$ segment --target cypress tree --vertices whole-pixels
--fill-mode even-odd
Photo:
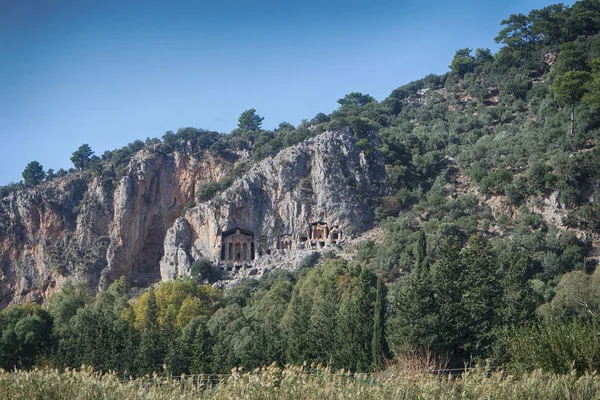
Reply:
[[[142,329],[140,344],[138,349],[137,368],[140,375],[150,374],[160,370],[164,359],[163,348],[161,341],[161,333],[158,324],[158,308],[154,291],[151,287],[149,293],[147,309],[145,313],[145,325]]]
[[[426,248],[425,234],[421,230],[415,253],[415,265],[408,278],[395,296],[395,314],[388,323],[389,341],[393,346],[395,351],[402,351],[403,349],[422,350],[430,346],[435,340],[435,329],[437,317],[431,279],[431,274],[424,255]]]
[[[502,288],[502,307],[500,311],[502,318],[502,325],[510,326],[511,325],[520,326],[534,319],[536,304],[532,289],[527,280],[527,271],[529,264],[528,256],[524,251],[520,250],[513,246],[508,251],[503,252],[500,262],[504,271],[504,275],[500,281]]]
[[[200,321],[196,326],[191,349],[191,355],[190,372],[195,374],[212,372],[211,367],[212,360],[211,357],[211,351],[212,339],[205,323]]]
[[[375,296],[376,276],[369,268],[363,267],[359,277],[359,289],[356,298],[357,312],[358,310],[356,324],[358,344],[358,356],[356,362],[356,371],[367,371],[371,370],[373,364],[371,348],[373,337],[373,323]]]
[[[419,271],[418,274],[424,274],[423,270],[428,269],[427,260],[427,247],[425,231],[422,228],[419,232],[415,252],[415,270]]]
[[[377,369],[381,367],[384,359],[387,355],[387,344],[386,344],[384,331],[385,323],[384,315],[385,311],[385,301],[386,291],[381,278],[377,278],[377,283],[376,298],[374,310],[372,347],[372,352],[373,368]]]
[[[162,341],[165,345],[166,351],[164,363],[167,369],[168,373],[177,376],[185,372],[187,366],[184,357],[184,347],[182,339],[176,326],[175,317],[172,312],[167,312],[165,323],[161,330],[162,336]]]
[[[307,334],[310,347],[309,358],[313,361],[325,364],[331,363],[336,338],[335,330],[331,328],[337,325],[337,317],[338,307],[336,299],[336,287],[334,281],[327,280],[316,292],[311,311],[309,328]]]
[[[371,349],[373,332],[374,290],[375,275],[368,268],[362,268],[355,287],[350,287],[347,293],[343,297],[338,316],[337,343],[334,355],[334,365],[339,368],[347,368],[354,371],[364,372],[372,369],[372,353]],[[356,292],[355,296],[350,292],[354,289]]]
[[[287,338],[286,349],[286,361],[292,363],[300,364],[308,360],[308,353],[310,349],[310,344],[307,339],[308,337],[307,332],[310,319],[310,311],[302,298],[297,284],[294,289],[290,302],[282,321]]]

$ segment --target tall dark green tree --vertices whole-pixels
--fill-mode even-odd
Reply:
[[[463,278],[464,290],[460,305],[468,318],[465,330],[466,335],[464,346],[465,352],[475,357],[484,357],[489,356],[491,346],[494,340],[494,329],[498,321],[498,309],[501,296],[501,290],[496,272],[498,268],[496,256],[487,239],[479,235],[474,235],[469,238],[469,245],[464,252],[464,269]]]
[[[567,14],[565,12],[565,6],[559,3],[545,7],[541,9],[531,11],[528,17],[532,24],[531,31],[535,37],[540,39],[545,45],[555,45],[565,40]]]
[[[134,363],[137,339],[136,334],[132,326],[121,317],[124,310],[129,309],[128,298],[123,292],[127,290],[127,285],[124,279],[120,279],[111,285],[108,290],[102,292],[95,298],[90,297],[82,287],[67,287],[66,293],[60,293],[54,296],[49,308],[55,319],[54,335],[58,342],[53,360],[58,366],[78,367],[82,365],[88,365],[102,371],[114,370],[120,373],[129,374],[135,373]]]
[[[415,263],[407,279],[398,283],[398,288],[394,296],[392,307],[394,314],[388,322],[388,336],[389,342],[395,352],[414,351],[422,351],[431,346],[434,341],[437,314],[435,308],[434,294],[432,290],[432,276],[425,260],[426,248],[425,232],[420,231],[415,250]]]
[[[356,297],[356,302],[357,318],[355,328],[357,343],[356,366],[356,370],[366,372],[371,370],[373,363],[372,356],[373,328],[373,320],[375,312],[376,278],[375,274],[368,267],[363,267],[359,276],[359,285]]]
[[[235,303],[218,310],[214,313],[208,322],[207,326],[211,336],[214,340],[212,347],[212,357],[211,355],[212,364],[211,369],[216,373],[226,373],[231,370],[234,366],[240,365],[239,352],[235,350],[238,343],[238,339],[243,328],[249,325],[248,321],[245,317],[242,309],[239,304]]]
[[[503,275],[500,281],[502,289],[502,298],[500,302],[500,314],[502,325],[509,326],[521,326],[534,320],[536,305],[536,299],[528,279],[529,262],[528,255],[522,250],[515,247],[517,246],[511,246],[499,256],[499,261],[503,271]]]
[[[44,171],[43,167],[40,163],[36,161],[31,161],[33,162],[28,163],[23,172],[22,171],[22,176],[24,180],[25,185],[29,186],[33,186],[37,185],[42,182],[46,175]]]
[[[536,41],[532,31],[532,23],[528,16],[520,13],[518,14],[511,14],[508,19],[501,21],[501,24],[505,26],[499,33],[495,39],[496,43],[502,43],[509,47],[518,47],[525,46]]]
[[[562,45],[561,50],[553,67],[554,71],[558,74],[563,74],[570,71],[589,71],[589,67],[586,62],[587,56],[586,51],[580,43],[576,42],[570,42]]]
[[[308,329],[310,322],[310,310],[302,297],[298,285],[294,289],[284,317],[282,321],[287,340],[286,349],[286,360],[291,363],[300,364],[309,359],[310,343],[308,340]]]
[[[383,364],[384,358],[387,358],[388,352],[385,331],[385,307],[386,289],[381,278],[377,279],[376,299],[374,308],[373,329],[372,345],[371,345],[373,365],[374,369],[379,369]]]
[[[525,327],[535,322],[536,301],[537,299],[527,278],[529,270],[529,257],[525,252],[513,244],[499,253],[499,263],[503,274],[500,282],[502,292],[498,312],[498,322],[494,330],[496,338],[493,344],[493,362],[499,364],[506,364],[511,360],[510,342],[514,340],[515,328]]]
[[[337,303],[337,298],[335,282],[329,279],[314,291],[316,295],[313,299],[310,317],[309,328],[306,335],[311,346],[310,359],[325,364],[329,364],[332,359],[336,342],[335,330],[331,328],[337,324],[337,314],[338,310]]]
[[[358,92],[352,92],[341,98],[337,100],[337,103],[340,104],[340,108],[348,109],[361,107],[367,105],[367,104],[376,102],[375,98],[369,95]]]
[[[212,361],[211,357],[213,340],[208,330],[205,319],[196,317],[184,329],[182,335],[183,341],[188,359],[188,371],[193,374],[212,373],[211,365]]]
[[[285,343],[286,339],[281,325],[281,321],[290,301],[293,288],[293,284],[287,279],[282,278],[273,284],[266,295],[259,301],[253,304],[252,310],[255,314],[256,328],[259,337],[260,353],[264,360],[264,364],[270,364],[276,361],[279,365],[283,365],[285,353]]]
[[[373,317],[374,311],[376,277],[370,269],[362,267],[354,287],[350,287],[343,297],[339,309],[337,331],[337,342],[334,357],[334,366],[361,372],[370,371],[373,365],[372,356]]]
[[[432,287],[435,299],[435,309],[437,313],[437,318],[433,327],[435,331],[435,340],[432,344],[432,350],[442,356],[447,356],[451,359],[455,360],[463,358],[462,344],[465,331],[469,324],[468,317],[462,307],[462,296],[465,289],[462,276],[465,268],[461,256],[461,248],[460,244],[455,236],[449,236],[440,243],[437,252],[437,258],[432,270]]]
[[[417,270],[419,274],[424,273],[423,270],[428,269],[427,254],[427,245],[425,232],[422,228],[419,232],[415,250],[415,270]]]
[[[83,170],[87,166],[90,161],[91,157],[94,153],[90,146],[87,144],[82,144],[72,155],[70,159],[75,167],[76,169]]]
[[[457,50],[453,59],[449,67],[450,69],[461,77],[464,77],[465,74],[473,71],[476,65],[475,58],[471,54],[472,49],[467,48]]]
[[[151,374],[162,370],[162,366],[164,359],[164,349],[162,341],[161,329],[158,323],[158,307],[156,301],[156,297],[152,287],[149,291],[148,303],[145,315],[145,324],[142,329],[137,358],[137,367],[139,375]]]
[[[588,83],[592,78],[590,72],[580,71],[569,71],[556,78],[552,84],[552,88],[554,92],[554,98],[558,104],[570,106],[570,135],[573,136],[575,129],[575,106],[583,97],[586,92]]]
[[[571,8],[568,17],[566,25],[566,30],[569,34],[569,39],[573,40],[581,36],[586,37],[590,37],[595,34],[600,30],[600,3],[596,0],[581,0],[575,2]]]
[[[262,125],[264,118],[259,116],[254,108],[252,108],[243,112],[238,119],[238,128],[240,129],[252,131],[256,132],[260,130]]]
[[[171,312],[167,312],[164,324],[161,327],[161,341],[164,343],[165,351],[164,365],[168,373],[174,376],[178,376],[185,372],[188,367],[185,355],[186,350],[181,335],[180,329],[177,328],[176,323],[176,316]]]

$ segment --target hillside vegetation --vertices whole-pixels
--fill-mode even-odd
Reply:
[[[517,383],[501,374],[488,377],[483,373],[456,382],[421,376],[416,391],[432,390],[441,397],[472,390],[474,399],[500,389],[499,398],[522,398],[536,390],[558,397],[565,386],[597,395],[598,379],[586,374],[600,368],[600,339],[598,332],[600,304],[600,272],[596,272],[600,242],[600,183],[600,0],[582,0],[567,8],[560,4],[508,17],[496,39],[503,47],[494,55],[487,49],[459,49],[444,75],[430,75],[395,90],[380,103],[367,94],[351,93],[338,101],[340,107],[330,115],[320,114],[296,127],[283,122],[273,131],[260,129],[262,118],[252,109],[239,116],[239,127],[228,135],[188,127],[96,157],[85,144],[72,155],[76,170],[53,172],[33,163],[24,170],[25,182],[0,188],[0,198],[27,185],[37,185],[75,173],[112,182],[123,176],[131,156],[143,148],[151,152],[180,152],[199,158],[212,154],[230,160],[247,150],[252,163],[320,133],[350,127],[357,145],[368,155],[377,153],[385,156],[389,193],[376,206],[377,224],[383,232],[382,240],[365,240],[356,245],[351,262],[328,253],[304,259],[294,272],[273,271],[258,280],[247,279],[225,292],[203,284],[204,276],[161,284],[149,289],[131,288],[123,278],[96,296],[83,286],[69,285],[53,297],[45,308],[27,303],[0,311],[0,367],[8,369],[49,365],[56,368],[88,366],[126,376],[226,373],[239,366],[250,369],[266,365],[318,363],[337,369],[366,372],[382,369],[385,361],[411,354],[433,353],[439,361],[456,368],[485,361],[524,374]],[[229,186],[249,166],[238,163],[229,177],[200,186],[197,201],[205,201]],[[404,389],[366,386],[364,398],[385,397]],[[576,373],[574,378],[525,374],[537,369],[560,374]],[[374,149],[366,136],[375,133],[380,143]],[[406,398],[426,394],[405,390]],[[325,394],[316,385],[314,394]]]

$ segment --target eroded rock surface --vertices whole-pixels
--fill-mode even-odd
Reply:
[[[86,177],[84,173],[78,173],[31,188],[13,193],[0,201],[0,309],[10,304],[30,301],[43,302],[67,280],[86,280],[95,288],[103,288],[123,274],[135,285],[143,286],[160,279],[159,261],[162,257],[166,232],[181,214],[184,204],[193,200],[197,184],[220,179],[232,167],[225,162],[209,157],[200,161],[177,153],[165,154],[142,151],[134,156],[124,177],[118,181]]]
[[[230,273],[247,274],[255,268],[289,267],[299,259],[294,253],[315,250],[323,250],[332,244],[332,237],[317,241],[312,248],[309,240],[301,243],[301,236],[309,235],[311,224],[319,222],[327,225],[329,230],[338,229],[342,238],[361,232],[371,227],[374,217],[374,205],[384,191],[385,171],[383,159],[374,152],[369,157],[357,146],[349,129],[336,132],[328,132],[282,151],[275,157],[266,159],[256,164],[229,188],[213,200],[199,204],[184,216],[191,230],[189,242],[165,242],[162,280],[168,280],[177,275],[177,271],[185,271],[187,260],[208,259]],[[255,254],[253,258],[247,256],[231,261],[227,257],[229,250],[222,247],[224,235],[237,229],[245,233],[255,246]],[[290,247],[284,249],[278,242],[283,237],[291,242]],[[180,255],[181,249],[188,249],[187,258]],[[169,230],[174,235],[179,228],[175,226]]]
[[[373,222],[373,210],[384,189],[385,172],[383,159],[371,150],[368,155],[357,146],[350,129],[337,132],[328,132],[282,151],[276,156],[257,163],[226,190],[211,200],[183,212],[192,204],[199,184],[218,180],[231,173],[235,163],[207,155],[199,159],[176,153],[164,154],[144,150],[134,155],[124,176],[118,181],[78,173],[14,193],[0,200],[0,307],[28,301],[43,302],[66,282],[72,280],[86,280],[93,288],[102,289],[121,276],[126,276],[133,285],[143,287],[158,281],[188,275],[193,261],[207,258],[228,273],[230,278],[261,275],[267,268],[290,267],[307,254],[324,250],[319,240],[316,250],[307,243],[299,244],[300,235],[306,235],[315,221],[327,224],[329,232],[336,232],[337,241],[329,237],[326,246],[339,246],[345,239],[370,227]],[[252,245],[255,257],[246,264],[221,260],[223,233],[234,234],[238,229],[251,234],[246,250],[249,258]],[[289,248],[277,249],[283,243]]]

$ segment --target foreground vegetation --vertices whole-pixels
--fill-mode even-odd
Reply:
[[[58,372],[54,370],[41,370],[9,372],[0,372],[0,392],[4,398],[16,399],[65,399],[82,400],[103,399],[108,400],[159,399],[319,399],[480,399],[484,398],[505,399],[600,399],[600,377],[592,374],[580,375],[545,375],[538,371],[517,377],[501,372],[490,373],[484,369],[471,370],[456,378],[423,373],[385,372],[374,375],[335,372],[319,367],[314,368],[290,367],[283,369],[267,367],[246,373],[234,373],[216,383],[207,385],[200,377],[184,377],[180,379],[165,379],[151,378],[132,380],[120,380],[116,375],[110,374],[101,375],[90,370]]]

